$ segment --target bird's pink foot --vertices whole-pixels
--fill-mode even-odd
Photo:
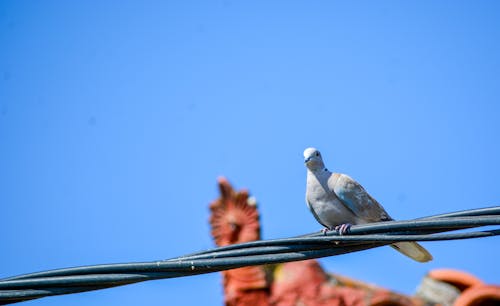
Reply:
[[[337,232],[341,235],[344,235],[348,233],[350,229],[351,225],[352,224],[346,223],[344,224],[339,225],[334,228],[336,232]]]
[[[326,235],[328,231],[332,230],[326,227],[324,228],[320,231],[324,234],[322,235]]]

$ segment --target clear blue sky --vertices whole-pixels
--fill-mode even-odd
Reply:
[[[165,259],[213,247],[208,224],[208,203],[217,196],[216,177],[223,174],[238,188],[247,187],[259,201],[264,238],[288,237],[321,229],[307,209],[304,201],[305,173],[301,151],[310,145],[320,149],[330,170],[346,173],[358,180],[397,220],[465,209],[499,205],[500,139],[500,3],[495,1],[371,1],[362,2],[304,1],[120,1],[1,1],[0,8],[0,230],[1,234],[0,277],[56,268],[94,264]],[[466,270],[491,283],[499,283],[499,238],[425,243],[436,259],[430,264],[415,263],[387,247],[319,260],[326,269],[411,294],[429,269],[446,267]],[[174,305],[223,304],[220,274],[209,275],[149,282],[107,290],[31,301],[23,305]]]

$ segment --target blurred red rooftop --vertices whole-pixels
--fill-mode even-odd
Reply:
[[[474,275],[454,269],[438,269],[430,271],[422,280],[415,295],[411,296],[402,294],[352,278],[324,271],[315,259],[267,266],[252,266],[222,272],[225,298],[225,305],[232,306],[308,306],[331,305],[346,306],[391,305],[418,306],[422,305],[479,306],[500,305],[500,286],[485,283]],[[247,190],[235,191],[227,179],[221,176],[218,180],[220,196],[210,204],[211,217],[210,215],[211,233],[215,242],[219,246],[252,241],[261,239],[259,215],[254,198],[250,198]]]

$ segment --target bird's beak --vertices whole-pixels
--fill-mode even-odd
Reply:
[[[305,159],[304,162],[304,163],[308,163],[311,159],[311,157],[309,157]]]

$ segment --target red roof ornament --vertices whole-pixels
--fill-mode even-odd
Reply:
[[[212,228],[211,232],[217,246],[225,246],[231,244],[260,240],[260,230],[259,215],[254,198],[250,198],[246,190],[235,191],[230,184],[225,178],[219,178],[218,183],[221,196],[210,204],[210,209],[211,213],[210,222]],[[260,306],[269,305],[269,288],[264,268],[260,266],[252,266],[222,272],[224,280],[225,305],[232,306]]]

